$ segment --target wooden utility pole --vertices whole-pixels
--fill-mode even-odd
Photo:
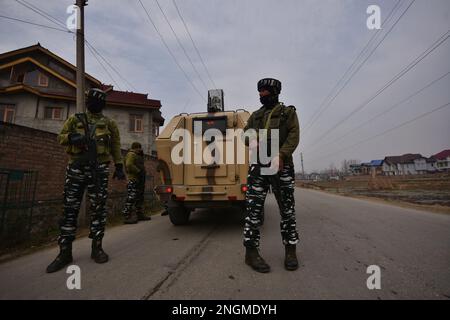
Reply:
[[[77,13],[76,46],[76,112],[81,113],[85,112],[85,49],[84,26],[84,8],[87,4],[87,0],[76,0],[76,5],[78,8],[79,15]],[[82,226],[86,225],[88,212],[87,207],[87,193],[85,190],[83,197],[78,218],[78,224]]]
[[[76,82],[77,86],[76,91],[76,109],[77,113],[84,112],[85,110],[85,49],[84,26],[84,8],[87,4],[87,0],[76,0],[76,6],[78,6],[79,14],[76,18],[80,20],[77,21],[76,44],[76,64],[77,69],[76,76]]]

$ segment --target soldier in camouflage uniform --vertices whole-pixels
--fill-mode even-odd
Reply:
[[[247,181],[248,189],[246,196],[246,214],[244,230],[244,245],[246,249],[245,262],[258,272],[270,272],[270,267],[259,254],[260,227],[263,221],[265,199],[270,185],[276,198],[280,210],[281,220],[280,224],[282,240],[285,247],[285,258],[284,265],[287,270],[295,270],[299,267],[296,252],[296,245],[298,241],[298,234],[296,228],[295,205],[294,195],[295,181],[294,168],[292,155],[299,142],[299,125],[295,107],[287,106],[277,100],[281,90],[281,82],[271,78],[266,78],[259,81],[257,86],[263,106],[251,115],[244,130],[251,129],[279,129],[279,153],[272,156],[270,165],[275,169],[276,174],[270,175],[264,175],[261,171],[263,165],[258,162],[250,165]],[[258,148],[256,141],[252,141],[249,146],[251,152],[257,152]]]
[[[89,236],[92,240],[92,247],[91,258],[98,263],[104,263],[108,261],[108,255],[103,251],[102,244],[106,222],[107,212],[106,206],[110,156],[115,162],[115,171],[113,177],[122,180],[126,178],[123,169],[123,163],[120,148],[120,137],[118,128],[115,122],[102,114],[106,99],[106,93],[99,89],[90,89],[87,95],[86,103],[88,111],[70,116],[66,121],[58,137],[58,142],[65,147],[70,159],[66,171],[64,190],[64,207],[63,216],[60,222],[60,234],[58,241],[60,248],[60,252],[56,259],[47,267],[47,273],[56,272],[72,262],[72,243],[75,238],[77,226],[77,219],[84,192],[87,187],[87,195],[90,201],[91,223]]]
[[[144,203],[145,181],[146,173],[144,163],[144,156],[141,144],[138,142],[133,142],[131,148],[128,153],[125,160],[125,166],[128,178],[127,193],[127,198],[125,206],[123,210],[124,220],[124,224],[133,224],[139,221],[144,221],[151,220],[151,218],[144,215]],[[134,208],[136,211],[136,218],[132,214]]]

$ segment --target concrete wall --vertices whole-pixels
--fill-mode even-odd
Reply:
[[[60,100],[41,98],[29,93],[0,95],[0,104],[11,104],[15,105],[15,113],[14,122],[15,124],[29,127],[54,133],[59,133],[65,121],[68,117],[76,112],[76,106],[74,102],[67,102]],[[155,138],[152,131],[153,121],[153,110],[144,109],[121,106],[107,106],[104,111],[105,115],[115,120],[118,125],[121,136],[121,145],[123,149],[129,149],[133,141],[139,141],[142,145],[146,154],[151,155],[152,151],[156,151]],[[144,123],[143,133],[130,132],[130,114],[143,114]],[[63,111],[63,120],[44,119],[45,107],[60,107]]]

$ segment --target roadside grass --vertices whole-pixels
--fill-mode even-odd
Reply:
[[[311,189],[362,199],[387,203],[398,206],[440,213],[450,214],[450,175],[430,176],[385,177],[357,176],[338,181],[296,181],[296,187]]]

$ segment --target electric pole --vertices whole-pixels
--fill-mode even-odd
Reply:
[[[77,12],[76,47],[76,113],[81,113],[85,112],[85,49],[84,26],[84,8],[87,4],[87,0],[76,0]],[[88,209],[87,208],[87,195],[86,190],[83,196],[78,219],[78,224],[82,226],[86,225]]]
[[[76,42],[76,61],[77,65],[76,80],[76,112],[80,113],[85,111],[85,50],[84,27],[84,8],[87,4],[87,0],[76,0],[76,5],[78,8],[77,23]]]
[[[303,157],[303,153],[300,153],[301,157],[301,164],[303,179],[304,177],[304,173],[305,175],[304,170],[304,166]]]

